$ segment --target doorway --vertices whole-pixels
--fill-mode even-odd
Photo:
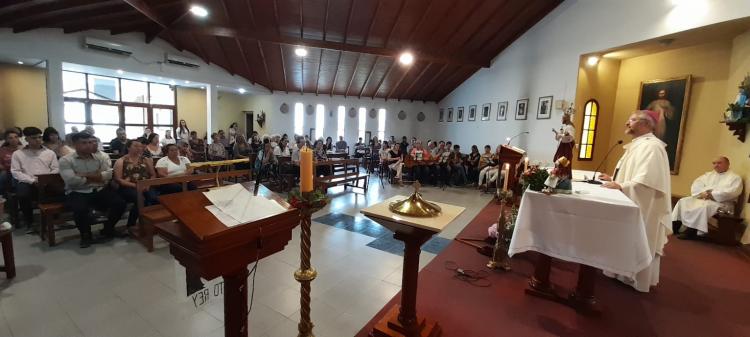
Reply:
[[[243,111],[245,115],[245,135],[247,140],[251,139],[252,134],[254,130],[254,112],[252,111]]]

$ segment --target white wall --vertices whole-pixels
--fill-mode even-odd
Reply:
[[[233,88],[244,87],[248,92],[265,93],[267,89],[259,85],[254,86],[244,78],[230,75],[226,70],[216,65],[203,63],[200,58],[188,52],[181,53],[165,41],[158,39],[149,44],[145,44],[143,34],[137,33],[111,35],[106,31],[88,31],[64,35],[61,29],[40,29],[17,34],[12,33],[12,29],[0,29],[0,57],[15,59],[39,59],[48,61],[48,104],[50,124],[59,130],[63,129],[62,112],[62,92],[61,63],[65,62],[111,69],[121,69],[128,72],[202,83],[221,88]],[[84,37],[93,37],[128,45],[133,51],[133,55],[126,57],[89,50],[81,46]],[[202,66],[197,69],[166,65],[162,64],[166,52],[192,58]],[[215,102],[208,107],[216,106]]]
[[[346,108],[346,119],[345,140],[352,146],[356,141],[358,126],[358,117],[351,118],[348,114],[349,109],[353,107],[358,111],[360,106],[367,108],[366,130],[371,131],[373,136],[377,136],[377,118],[369,118],[370,109],[386,109],[386,122],[385,135],[387,140],[392,135],[399,139],[403,136],[409,137],[419,133],[421,129],[434,124],[428,120],[437,118],[437,105],[432,102],[428,103],[390,100],[364,98],[360,99],[349,97],[306,94],[302,95],[295,93],[286,94],[282,93],[261,95],[251,95],[250,100],[250,106],[256,115],[262,111],[266,113],[266,124],[264,130],[258,132],[271,134],[275,133],[292,135],[294,131],[294,103],[301,102],[305,107],[310,104],[314,107],[318,104],[323,104],[325,108],[325,122],[324,135],[336,139],[338,106],[343,104]],[[305,113],[304,126],[304,133],[309,135],[309,129],[315,126],[315,110],[310,116]],[[421,110],[426,115],[426,119],[423,123],[417,121],[416,116]],[[289,112],[285,114],[280,113],[280,106],[285,102],[289,107]],[[397,114],[402,110],[408,115],[404,121],[398,119]],[[328,113],[332,111],[332,116]]]
[[[437,118],[431,118],[431,128],[442,138],[456,141],[464,148],[473,144],[496,144],[504,142],[505,138],[526,130],[532,132],[513,142],[527,149],[532,160],[550,161],[556,149],[556,144],[550,129],[559,127],[561,111],[553,111],[551,120],[536,120],[537,101],[540,96],[553,95],[555,100],[563,99],[570,101],[574,99],[577,73],[580,55],[653,38],[714,23],[750,16],[750,0],[566,0],[552,12],[494,59],[490,68],[481,69],[437,104],[441,108],[455,107],[464,106],[468,112],[468,106],[476,104],[480,108],[483,103],[492,103],[491,120],[459,123],[436,123]],[[515,101],[522,98],[529,98],[529,119],[524,121],[514,121]],[[508,121],[494,121],[498,101],[509,101]],[[582,102],[577,102],[576,108],[580,111]]]

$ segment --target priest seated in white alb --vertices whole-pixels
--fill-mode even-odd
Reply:
[[[713,161],[713,170],[704,174],[695,180],[691,187],[691,196],[681,198],[672,212],[672,218],[679,231],[679,224],[686,227],[685,232],[679,235],[679,239],[694,239],[699,233],[704,234],[708,231],[708,220],[719,211],[730,214],[734,212],[736,202],[743,189],[743,182],[741,177],[729,170],[730,163],[728,158],[720,157]]]

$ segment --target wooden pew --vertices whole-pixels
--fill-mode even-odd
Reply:
[[[136,183],[138,190],[144,190],[147,188],[155,188],[159,186],[173,184],[179,184],[182,191],[188,191],[188,183],[192,183],[202,190],[217,186],[217,178],[220,182],[227,179],[244,177],[250,180],[251,170],[231,170],[217,173],[213,173],[189,175],[141,180]],[[153,237],[155,233],[154,225],[161,222],[170,221],[175,219],[171,212],[170,212],[161,205],[156,205],[144,206],[144,195],[140,192],[137,196],[137,204],[139,211],[139,219],[137,230],[129,233],[146,247],[148,252],[152,252],[154,249]]]
[[[365,194],[367,192],[369,175],[365,174],[361,174],[359,168],[359,159],[345,159],[343,160],[332,160],[324,162],[320,162],[316,163],[316,168],[320,166],[329,166],[330,175],[319,177],[316,175],[315,180],[315,184],[320,188],[326,191],[329,188],[335,186],[343,185],[345,190],[346,187],[359,188],[363,189]],[[364,186],[359,186],[360,181],[364,182]]]

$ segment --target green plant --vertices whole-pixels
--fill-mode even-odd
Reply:
[[[543,169],[538,166],[532,166],[522,174],[522,182],[523,190],[530,189],[534,191],[541,191],[545,187],[544,183],[549,176],[549,172],[545,169]]]

